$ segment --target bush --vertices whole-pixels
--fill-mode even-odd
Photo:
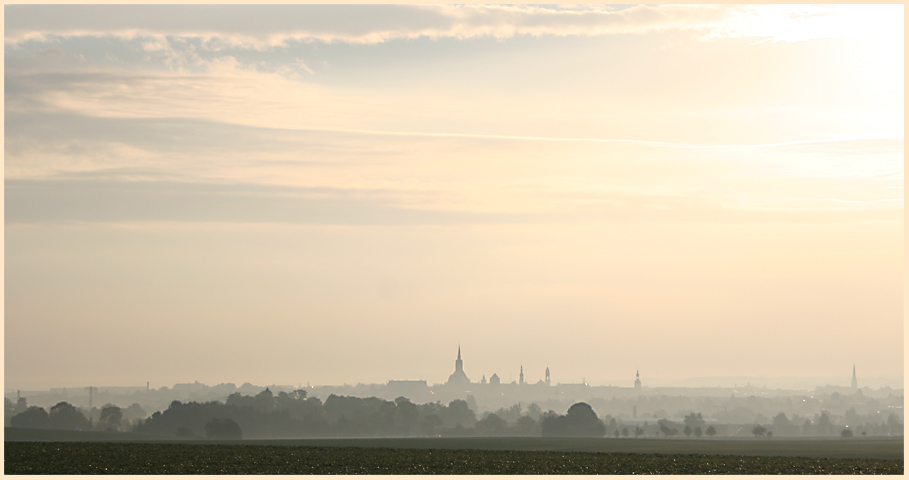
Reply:
[[[214,418],[205,425],[206,437],[213,439],[238,440],[242,438],[242,432],[240,426],[234,421],[228,418],[222,419]]]
[[[13,427],[27,428],[47,428],[49,423],[48,414],[42,407],[32,406],[27,408],[25,411],[13,416],[10,421],[10,422]]]

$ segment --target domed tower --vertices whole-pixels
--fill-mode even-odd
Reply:
[[[463,370],[463,363],[461,357],[460,344],[458,350],[458,355],[457,359],[455,363],[455,370],[450,376],[448,380],[447,385],[452,385],[467,386],[470,382],[469,378],[468,378]]]
[[[545,371],[545,383],[547,386],[551,385],[550,375],[550,371],[548,367],[548,365]]]
[[[525,383],[523,371],[523,367],[522,364],[520,368],[519,383],[520,385],[524,385]]]
[[[637,370],[636,373],[636,378],[634,383],[634,387],[637,391],[638,390],[641,388],[641,383],[640,379],[639,370]]]

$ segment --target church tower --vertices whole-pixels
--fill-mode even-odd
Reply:
[[[852,377],[851,386],[853,390],[857,390],[858,388],[857,378],[856,375],[855,364],[854,362],[853,369],[853,373]]]
[[[460,346],[459,344],[457,358],[455,364],[455,372],[463,372],[463,363],[461,357],[461,351]]]
[[[460,344],[458,350],[458,354],[457,358],[455,362],[455,370],[450,376],[448,380],[447,385],[452,385],[465,386],[469,385],[470,381],[466,375],[463,369],[463,363],[461,357]]]
[[[520,385],[524,385],[525,383],[523,371],[523,367],[522,364],[520,368],[519,383]]]
[[[639,370],[637,370],[636,373],[636,378],[634,383],[634,387],[637,391],[638,390],[641,388],[641,383],[640,379]]]
[[[547,386],[551,385],[550,375],[550,371],[548,367],[548,365],[545,371],[545,383]]]

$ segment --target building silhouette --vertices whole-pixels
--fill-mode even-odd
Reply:
[[[641,383],[640,379],[639,370],[637,370],[636,373],[636,378],[634,382],[634,387],[637,391],[638,390],[640,389],[642,384]]]
[[[551,384],[550,375],[550,371],[548,365],[545,371],[545,385],[550,386]]]
[[[851,382],[851,386],[853,390],[857,390],[858,388],[858,384],[857,380],[855,367],[855,363],[854,362],[853,369],[853,373]]]
[[[463,363],[461,357],[460,345],[459,347],[457,359],[455,362],[455,371],[450,376],[446,384],[446,385],[451,386],[466,387],[470,385],[470,381],[463,369]]]

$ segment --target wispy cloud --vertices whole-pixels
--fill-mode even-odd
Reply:
[[[13,6],[6,9],[6,44],[16,45],[31,40],[41,41],[54,37],[116,37],[125,39],[152,38],[148,45],[160,44],[160,37],[201,39],[207,49],[233,48],[266,49],[303,41],[373,44],[399,39],[432,38],[469,38],[486,37],[505,38],[521,35],[590,36],[632,34],[671,31],[690,31],[705,38],[744,37],[781,41],[793,41],[855,34],[844,29],[843,16],[853,16],[856,10],[839,6],[756,5],[752,6],[718,5],[642,5],[619,9],[606,6],[589,6],[571,9],[521,5],[372,5],[342,6],[337,5],[203,6],[43,5]],[[902,17],[902,5],[874,11],[873,18],[885,21],[892,17]]]

